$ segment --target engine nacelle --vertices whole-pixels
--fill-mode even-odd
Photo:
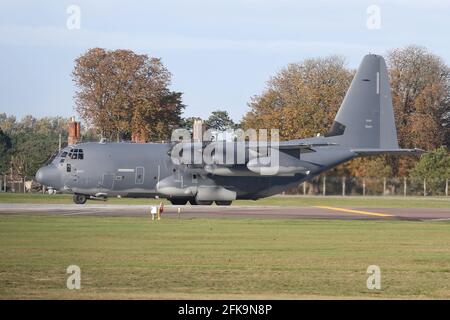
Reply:
[[[175,197],[194,197],[197,192],[197,187],[192,185],[183,185],[183,179],[177,180],[174,176],[170,176],[158,182],[156,186],[156,191],[161,194],[170,198]]]

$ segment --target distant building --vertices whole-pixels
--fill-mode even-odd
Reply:
[[[202,141],[203,139],[203,135],[206,129],[206,126],[201,119],[195,119],[193,123],[193,133],[192,137],[194,142]]]
[[[142,136],[141,134],[137,133],[133,133],[131,138],[132,142],[139,143],[146,143],[146,141]]]
[[[80,141],[81,135],[81,133],[80,122],[75,121],[75,117],[71,117],[69,124],[68,133],[68,145],[73,145]]]
[[[211,133],[214,141],[219,141],[234,142],[237,137],[237,136],[234,130],[230,129],[225,131],[210,130]]]

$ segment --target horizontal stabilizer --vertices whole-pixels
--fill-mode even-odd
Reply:
[[[411,149],[388,149],[368,148],[360,148],[356,149],[352,149],[351,151],[355,153],[359,156],[372,156],[384,154],[393,155],[409,155],[414,156],[419,155],[425,152],[424,150],[418,149],[417,148]]]
[[[296,149],[307,149],[313,151],[315,151],[311,148],[315,147],[332,146],[336,145],[336,143],[320,143],[302,144],[298,143],[294,144],[290,143],[286,143],[280,142],[279,146],[277,147],[281,150]]]

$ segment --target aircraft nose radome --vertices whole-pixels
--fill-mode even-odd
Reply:
[[[41,183],[43,176],[41,169],[38,169],[37,173],[36,171],[35,179],[37,182]]]
[[[55,168],[48,166],[44,167],[43,167],[38,170],[35,177],[37,182],[44,185],[53,187],[57,187],[58,185],[59,177],[58,170]]]

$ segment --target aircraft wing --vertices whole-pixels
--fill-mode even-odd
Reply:
[[[319,147],[337,145],[333,143],[302,143],[294,142],[287,141],[289,142],[280,142],[278,148],[281,152],[288,154],[297,158],[300,156],[299,152],[304,153],[315,152],[317,151],[313,148],[315,147]]]

